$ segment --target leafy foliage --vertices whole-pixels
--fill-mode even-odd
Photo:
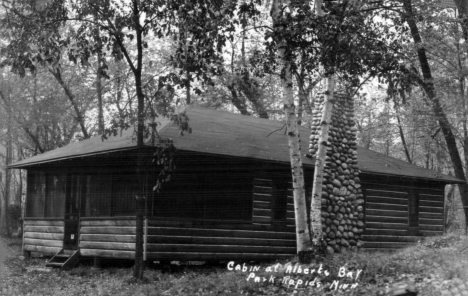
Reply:
[[[266,73],[277,71],[276,55],[277,41],[282,39],[287,45],[285,52],[285,57],[291,64],[291,71],[299,71],[302,67],[307,73],[324,74],[336,73],[343,82],[351,86],[356,86],[360,84],[359,78],[366,74],[373,77],[382,76],[389,72],[399,68],[398,55],[401,45],[396,34],[392,33],[389,28],[384,22],[378,23],[373,20],[374,15],[357,10],[348,10],[344,4],[332,2],[328,4],[328,13],[323,16],[316,15],[311,6],[306,3],[289,9],[284,9],[285,17],[281,23],[277,23],[275,28],[265,33],[265,52],[257,51],[251,61]]]

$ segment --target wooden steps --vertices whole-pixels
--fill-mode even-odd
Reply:
[[[53,256],[46,264],[46,267],[54,267],[59,268],[63,270],[68,269],[73,267],[79,262],[80,250],[61,249],[58,253]]]

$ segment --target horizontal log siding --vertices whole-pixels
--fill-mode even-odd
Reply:
[[[23,246],[23,251],[38,252],[48,254],[55,254],[61,250],[63,246],[64,226],[64,222],[59,220],[25,220],[24,223]]]
[[[80,222],[80,240],[79,242],[80,252],[82,256],[111,258],[134,259],[136,224],[135,220],[130,219],[122,220],[102,220],[104,219],[94,220],[87,219]]]
[[[272,180],[264,177],[254,179],[253,198],[253,212],[252,223],[259,225],[267,225],[271,223],[272,219],[272,205],[273,195]]]
[[[362,247],[366,250],[391,250],[408,247],[418,239],[413,236],[408,236],[408,192],[398,187],[390,187],[386,185],[379,186],[377,185],[363,184],[363,187],[366,199],[366,210],[365,214],[366,228],[361,239],[365,242]]]
[[[366,221],[366,228],[362,237],[364,250],[393,250],[407,247],[421,240],[421,236],[412,236],[408,235],[409,223],[409,199],[411,190],[419,196],[419,233],[423,236],[443,234],[443,215],[444,203],[443,201],[444,191],[436,188],[407,187],[403,186],[394,186],[386,184],[369,184],[364,182],[363,187],[366,199],[365,209]]]
[[[427,190],[419,193],[419,226],[420,232],[424,235],[428,236],[443,235],[444,227],[444,192],[442,191],[430,190],[432,191]]]
[[[186,222],[154,220],[149,219],[148,223],[147,252],[147,259],[153,260],[250,260],[287,257],[295,254],[296,250],[295,239],[295,233],[286,227],[276,228],[271,225],[239,224],[204,224],[193,222]]]
[[[287,226],[295,230],[295,218],[294,201],[292,185],[292,183],[290,183],[288,191],[287,200]]]

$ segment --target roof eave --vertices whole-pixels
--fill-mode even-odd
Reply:
[[[448,184],[461,184],[467,182],[452,176],[443,176],[439,178],[432,178],[420,176],[406,176],[402,175],[392,174],[377,172],[367,171],[361,170],[362,173],[383,176],[388,176],[404,178],[409,179],[413,178],[416,179],[430,181],[435,181],[442,182]]]
[[[106,154],[117,152],[127,151],[136,149],[136,147],[127,147],[125,148],[121,148],[102,151],[90,153],[80,154],[76,155],[57,158],[44,160],[42,161],[37,161],[17,164],[12,164],[7,166],[8,169],[18,169],[25,168],[37,165],[45,164],[62,161],[80,158]]]
[[[135,150],[138,148],[134,146],[130,147],[116,149],[97,152],[77,155],[53,159],[44,160],[44,161],[30,162],[23,164],[17,165],[13,164],[6,167],[12,169],[17,169],[26,168],[37,165],[45,164],[67,160],[106,154],[117,152],[121,152],[126,151]],[[465,182],[454,177],[450,176],[450,180],[446,179],[443,175],[441,178],[432,178],[417,176],[404,176],[400,175],[369,171],[365,170],[360,171],[365,174],[370,174],[384,176],[388,176],[408,178],[412,178],[431,181],[435,181],[442,182],[448,184],[461,184]],[[203,153],[209,155],[227,156],[229,157],[242,158],[250,160],[260,160],[273,163],[278,163],[287,164],[284,161],[275,159],[262,159],[251,157],[232,156],[220,154],[205,152],[185,150],[179,150],[181,151],[194,152],[199,153]],[[315,165],[304,163],[303,164],[304,167],[313,168]]]

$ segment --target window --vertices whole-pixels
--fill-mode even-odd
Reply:
[[[44,217],[45,193],[45,173],[37,171],[28,171],[27,188],[26,217]]]

